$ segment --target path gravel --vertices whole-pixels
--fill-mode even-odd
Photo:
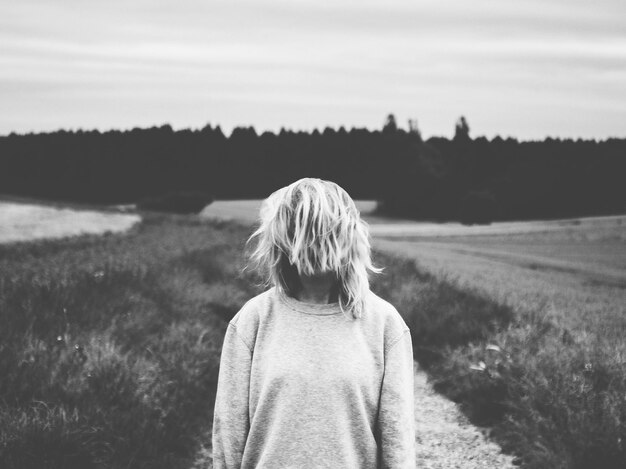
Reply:
[[[495,443],[488,440],[478,428],[469,423],[456,404],[435,392],[429,383],[426,374],[418,368],[416,363],[415,382],[416,439],[417,444],[416,465],[417,469],[509,469],[517,467],[512,463],[513,457],[502,453],[500,447]]]

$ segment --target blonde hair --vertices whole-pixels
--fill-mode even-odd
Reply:
[[[303,178],[273,193],[263,202],[260,212],[260,227],[251,235],[249,242],[256,239],[256,246],[250,258],[265,276],[267,285],[274,285],[279,292],[291,296],[299,284],[298,275],[311,275],[332,272],[337,276],[339,304],[343,313],[349,313],[355,318],[361,317],[366,296],[369,290],[368,272],[379,273],[381,269],[374,267],[371,261],[368,225],[361,219],[354,202],[343,188],[333,182],[312,178]]]

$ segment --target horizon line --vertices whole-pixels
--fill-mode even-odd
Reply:
[[[365,126],[359,127],[342,125],[335,127],[328,125],[322,128],[318,127],[296,129],[282,125],[279,130],[266,128],[258,129],[253,125],[247,125],[243,124],[231,126],[229,131],[219,124],[212,124],[210,121],[201,126],[174,126],[168,122],[143,126],[139,125],[125,128],[117,127],[110,127],[106,129],[98,128],[66,127],[59,127],[52,130],[11,131],[7,133],[0,134],[0,138],[6,138],[14,136],[47,135],[63,132],[75,134],[80,132],[87,133],[97,132],[101,134],[112,132],[130,132],[134,130],[141,130],[160,129],[167,126],[174,132],[187,131],[198,132],[209,126],[214,130],[219,128],[226,138],[230,138],[236,129],[253,129],[257,136],[269,133],[277,136],[282,132],[313,134],[316,130],[321,135],[327,128],[339,132],[342,128],[347,132],[355,130],[366,130],[370,132],[382,131],[384,124],[377,128]],[[613,140],[625,140],[626,136],[587,137],[575,136],[554,136],[546,134],[543,138],[533,138],[525,139],[510,135],[501,135],[496,133],[489,138],[485,133],[470,137],[471,141],[483,138],[491,142],[499,138],[503,140],[514,140],[518,142],[543,142],[547,140],[569,141],[603,142]],[[421,137],[423,141],[440,138],[452,140],[454,136],[438,135],[433,134],[427,137],[420,132]],[[410,130],[398,125],[397,129],[408,134]]]

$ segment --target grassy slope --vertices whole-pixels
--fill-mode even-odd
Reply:
[[[0,442],[0,459],[7,468],[82,467],[182,468],[205,462],[197,459],[207,442],[221,342],[227,319],[256,291],[250,278],[240,278],[241,248],[248,229],[228,224],[203,223],[191,217],[150,216],[126,235],[88,236],[72,239],[0,247]],[[375,279],[373,288],[397,306],[412,330],[417,358],[429,371],[439,389],[461,403],[476,422],[494,425],[496,437],[510,450],[521,454],[527,468],[557,468],[614,467],[618,457],[624,457],[626,390],[623,347],[597,338],[581,338],[551,319],[530,312],[522,314],[479,293],[419,271],[414,263],[377,253],[378,264],[387,266],[387,273]],[[483,372],[469,369],[483,361]],[[487,350],[486,345],[498,345],[502,351]]]
[[[599,298],[590,294],[590,290],[576,291],[566,283],[555,285],[541,278],[524,278],[509,265],[489,264],[488,269],[472,260],[447,259],[445,265],[433,263],[439,270],[436,278],[407,260],[402,274],[399,259],[382,255],[382,264],[395,266],[389,272],[387,296],[394,300],[412,328],[417,357],[428,370],[438,390],[460,403],[475,423],[493,426],[494,435],[506,450],[517,453],[525,468],[622,468],[626,459],[626,354],[626,321],[615,299]],[[378,246],[405,258],[421,253],[420,259],[429,260],[425,250],[411,252],[408,247],[378,242]],[[569,309],[560,312],[552,303],[547,309],[541,295],[555,292]],[[453,279],[441,273],[448,271],[468,273]],[[594,286],[596,293],[605,292],[605,286]],[[464,333],[463,341],[454,339]],[[421,292],[428,285],[427,295]]]
[[[210,421],[222,338],[227,320],[253,292],[250,281],[238,278],[240,251],[246,232],[242,228],[210,225],[183,217],[150,216],[126,235],[87,236],[71,239],[0,247],[0,458],[3,468],[71,468],[110,467],[189,468],[205,440]]]

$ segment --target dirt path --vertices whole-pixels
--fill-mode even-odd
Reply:
[[[459,409],[457,405],[434,391],[428,382],[427,375],[415,364],[415,394],[417,451],[416,458],[418,469],[449,469],[453,468],[466,469],[505,469],[517,467],[512,463],[513,457],[502,453],[498,445],[488,440],[479,429],[469,423]]]

